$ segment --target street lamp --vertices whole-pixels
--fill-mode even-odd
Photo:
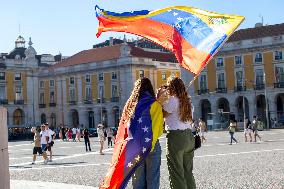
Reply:
[[[266,79],[266,75],[264,71],[264,81],[265,87],[264,91],[265,89],[264,93],[265,91],[265,96],[266,110],[266,120],[267,130],[269,130],[269,107],[267,93],[267,88]]]

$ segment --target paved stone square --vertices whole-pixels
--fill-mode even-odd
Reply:
[[[194,161],[194,174],[198,188],[204,188],[221,189],[228,188],[232,189],[243,188],[268,189],[280,189],[284,188],[284,129],[265,131],[259,132],[264,141],[255,143],[245,143],[242,131],[235,134],[239,144],[228,145],[229,141],[229,136],[228,132],[210,132],[206,134],[207,140],[203,146],[196,151]],[[31,165],[33,144],[27,141],[21,142],[9,142],[10,169],[10,173],[12,181],[12,189],[25,189],[24,186],[28,188],[28,185],[34,183],[29,181],[51,182],[67,184],[88,186],[87,188],[97,187],[106,173],[112,154],[113,148],[105,148],[105,155],[98,155],[99,145],[97,138],[91,138],[92,152],[85,153],[84,142],[68,142],[56,141],[54,148],[54,160],[45,166],[42,161],[42,157],[38,157],[38,161],[35,165]],[[161,189],[169,188],[168,169],[167,171],[165,152],[166,154],[166,139],[164,134],[160,140],[163,149],[161,171]],[[58,187],[70,189],[69,185],[56,184]],[[51,185],[46,184],[46,188],[51,188]],[[127,188],[132,188],[130,184]]]

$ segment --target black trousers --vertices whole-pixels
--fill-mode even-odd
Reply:
[[[85,142],[86,151],[88,151],[88,148],[89,148],[89,151],[91,151],[91,147],[90,147],[90,140],[89,139],[87,139],[85,137],[84,142]],[[89,147],[87,148],[87,147]]]
[[[112,137],[108,137],[108,146],[110,146],[111,145],[112,147]]]

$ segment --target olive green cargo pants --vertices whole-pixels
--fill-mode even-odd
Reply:
[[[196,187],[195,180],[192,172],[193,168],[193,163],[194,151],[195,141],[190,129],[185,130],[180,130],[168,131],[167,136],[167,160],[168,168],[169,172],[170,184],[171,189],[195,189]]]

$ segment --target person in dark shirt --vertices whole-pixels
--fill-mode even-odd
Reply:
[[[90,142],[89,136],[89,132],[88,129],[84,129],[83,132],[84,140],[85,142],[86,152],[88,152],[88,147],[90,152],[91,151]]]

